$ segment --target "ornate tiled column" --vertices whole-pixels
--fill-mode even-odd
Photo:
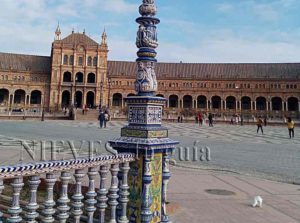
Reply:
[[[143,0],[143,4],[138,8],[141,16],[135,20],[140,24],[137,34],[136,44],[139,49],[137,53],[138,57],[137,61],[137,72],[135,84],[136,96],[132,96],[125,99],[128,106],[128,120],[129,124],[121,129],[121,137],[110,141],[111,146],[115,149],[121,152],[132,152],[137,154],[138,158],[136,161],[130,164],[130,169],[128,178],[129,190],[128,218],[130,223],[148,223],[169,222],[166,212],[165,204],[166,202],[167,182],[169,178],[168,165],[168,160],[165,154],[170,154],[178,143],[168,138],[168,130],[161,125],[162,113],[163,107],[166,103],[166,99],[154,96],[157,89],[157,83],[155,71],[156,59],[156,49],[158,45],[157,38],[156,26],[160,21],[155,17],[157,9],[154,0]]]

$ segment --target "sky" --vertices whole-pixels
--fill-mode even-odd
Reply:
[[[300,62],[300,0],[156,0],[158,11],[157,17],[161,20],[158,29],[159,46],[157,50],[158,54],[157,59],[162,62],[209,63],[238,63],[289,62]],[[73,29],[77,32],[81,32],[85,29],[87,35],[100,43],[104,27],[108,36],[109,60],[135,61],[137,49],[135,45],[136,34],[138,25],[134,20],[139,17],[138,8],[143,0],[15,0],[0,0],[0,52],[7,52],[50,56],[52,43],[54,38],[54,32],[59,21],[63,37],[69,35]]]

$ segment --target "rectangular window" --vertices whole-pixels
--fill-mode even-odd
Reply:
[[[83,57],[79,57],[78,60],[78,65],[81,66],[83,65]]]
[[[69,65],[74,65],[74,57],[75,56],[71,55],[69,61]]]

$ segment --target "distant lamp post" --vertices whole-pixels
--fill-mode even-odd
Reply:
[[[240,111],[240,121],[241,125],[243,125],[244,119],[243,115],[242,100],[242,87],[237,85],[238,86],[235,86],[236,89],[240,89],[240,103],[239,101],[240,105],[239,103]]]
[[[100,97],[99,106],[99,110],[103,109],[102,108],[103,98],[103,83],[101,80],[100,85]]]
[[[43,92],[42,96],[41,100],[42,98],[41,104],[42,102],[42,110],[41,121],[44,121],[45,119],[45,97],[46,93],[45,95],[46,89],[46,85],[45,83],[44,90],[44,94]]]
[[[108,78],[108,108],[110,108],[111,98],[110,92],[111,88],[111,80],[112,79]]]

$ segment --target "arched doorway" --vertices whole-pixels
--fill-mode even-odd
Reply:
[[[66,72],[64,72],[63,77],[63,82],[72,82],[72,74],[68,71]]]
[[[62,96],[62,103],[61,101],[62,108],[69,107],[70,103],[69,105],[70,101],[70,92],[68,91],[63,91]]]
[[[192,108],[193,104],[193,100],[192,96],[188,95],[185,95],[183,98],[183,108]]]
[[[178,96],[176,95],[170,95],[169,98],[169,107],[172,108],[178,108]]]
[[[272,98],[272,110],[277,111],[281,111],[282,109],[282,99],[279,97],[276,97]]]
[[[30,103],[31,104],[39,104],[43,103],[41,101],[41,91],[37,90],[35,90],[31,92]]]
[[[220,109],[221,107],[221,97],[219,96],[213,96],[211,100],[212,102],[212,108],[215,109]]]
[[[89,91],[86,96],[86,104],[89,108],[93,108],[94,106],[94,102],[95,96],[94,92],[90,91]]]
[[[136,96],[134,93],[129,93],[127,96],[127,97]]]
[[[258,97],[257,99],[256,97],[256,110],[266,110],[266,98],[262,97]]]
[[[205,109],[207,106],[207,100],[206,96],[200,95],[202,96],[198,96],[197,99],[197,107],[201,109]]]
[[[157,94],[156,97],[160,97],[164,98],[164,95],[160,94]]]
[[[95,83],[96,82],[95,75],[94,73],[89,73],[87,77],[87,83]]]
[[[7,105],[9,101],[9,91],[6,89],[0,89],[0,105]]]
[[[294,97],[289,97],[287,103],[288,101],[288,111],[298,111],[299,108],[298,99]]]
[[[25,104],[25,96],[26,94],[24,90],[18,89],[20,90],[16,90],[14,96],[14,104]]]
[[[114,93],[116,94],[113,94],[113,99],[112,106],[118,107],[122,107],[122,94],[118,93]]]
[[[241,108],[244,110],[250,110],[251,108],[251,98],[247,96],[245,96],[241,98]]]
[[[226,108],[230,110],[236,109],[236,98],[233,96],[228,96],[226,99]]]
[[[82,101],[83,95],[81,91],[77,91],[75,94],[75,104],[74,104],[76,108],[81,108],[82,106]]]
[[[76,72],[75,82],[78,83],[83,83],[83,73],[82,72],[78,72],[77,74]]]

